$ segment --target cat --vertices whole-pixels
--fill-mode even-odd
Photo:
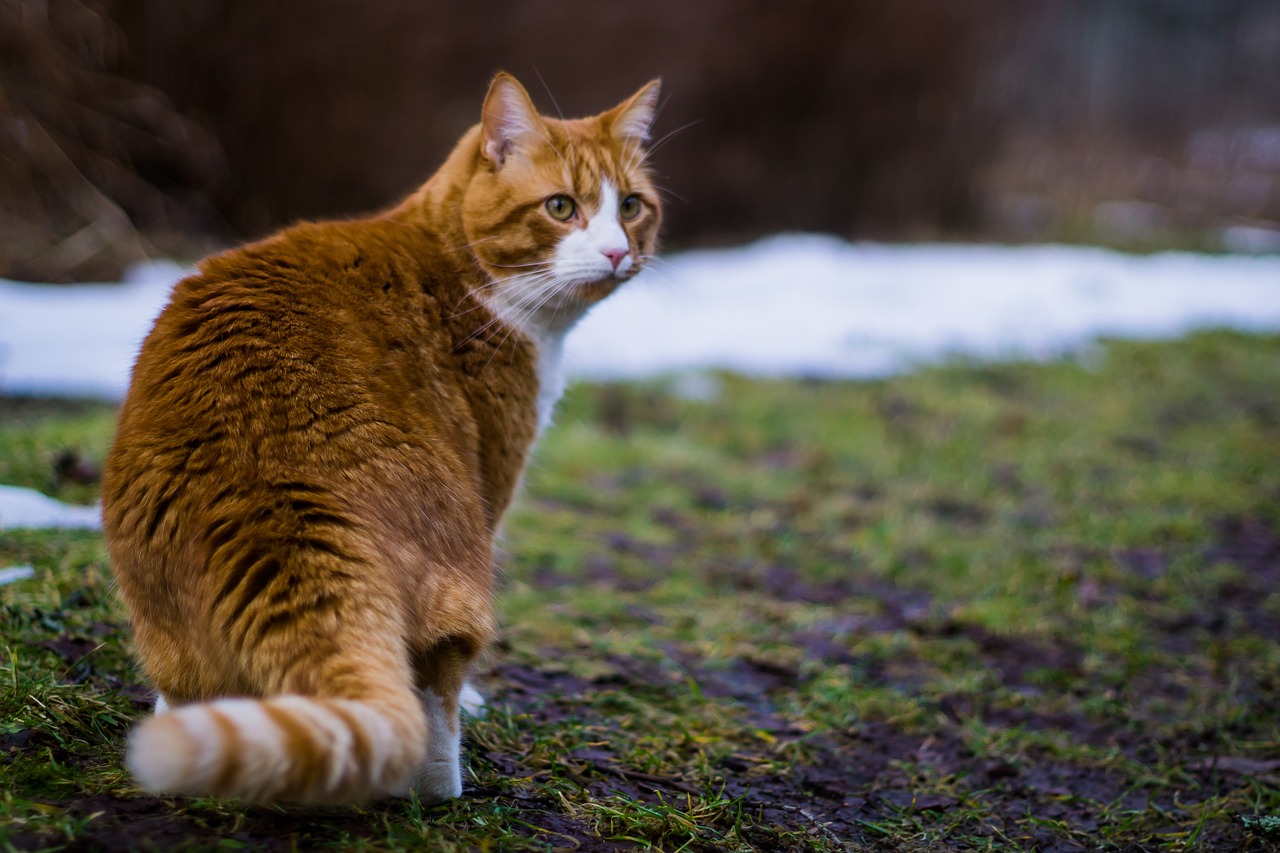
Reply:
[[[298,224],[257,243],[208,258],[177,286],[140,350],[103,477],[103,513],[111,558],[145,674],[160,693],[156,712],[131,732],[125,763],[148,791],[335,805],[409,793],[431,803],[461,795],[460,704],[483,702],[466,681],[473,661],[494,637],[492,539],[565,382],[560,366],[563,336],[585,312],[638,272],[653,253],[663,211],[645,160],[661,84],[653,80],[615,108],[588,119],[564,120],[540,115],[516,78],[500,72],[487,90],[480,117],[426,184],[393,209],[365,219]]]

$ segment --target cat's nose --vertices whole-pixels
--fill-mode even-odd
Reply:
[[[604,249],[600,252],[607,257],[611,262],[613,269],[616,271],[621,263],[629,253],[627,249],[619,248],[613,248],[611,249]]]

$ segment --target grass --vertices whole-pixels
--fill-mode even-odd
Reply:
[[[607,850],[649,846],[665,850],[1234,849],[1280,845],[1280,403],[1280,338],[1211,332],[1168,343],[1109,342],[1076,360],[1045,364],[955,364],[877,383],[763,382],[721,375],[714,400],[681,400],[663,383],[575,387],[538,454],[499,548],[504,636],[479,673],[492,712],[467,726],[468,795],[433,809],[409,801],[327,811],[141,796],[120,767],[120,741],[149,700],[128,657],[128,633],[98,533],[0,531],[0,565],[34,564],[36,577],[0,589],[0,849],[106,849]],[[36,487],[71,501],[93,499],[92,477],[55,476],[51,460],[70,448],[91,464],[105,453],[114,413],[102,404],[0,400],[0,481]]]

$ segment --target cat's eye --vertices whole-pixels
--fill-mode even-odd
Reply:
[[[551,217],[559,221],[568,221],[574,217],[576,210],[575,202],[567,196],[561,195],[556,195],[548,199],[545,205],[548,212]]]
[[[623,200],[619,207],[619,214],[623,220],[633,220],[642,212],[642,203],[639,197],[635,195],[630,195]]]

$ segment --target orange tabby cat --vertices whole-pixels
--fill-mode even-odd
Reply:
[[[104,477],[104,518],[119,587],[130,609],[138,654],[162,699],[129,739],[128,764],[144,788],[175,793],[336,804],[409,790],[430,802],[460,795],[459,706],[483,703],[465,683],[471,662],[493,637],[491,539],[517,484],[529,450],[564,386],[559,367],[562,336],[586,311],[638,271],[655,246],[660,204],[646,171],[644,146],[660,92],[655,80],[614,109],[585,120],[540,117],[516,79],[500,73],[490,87],[481,116],[430,181],[392,211],[360,221],[300,224],[261,242],[205,260],[197,274],[179,283],[141,350]]]

